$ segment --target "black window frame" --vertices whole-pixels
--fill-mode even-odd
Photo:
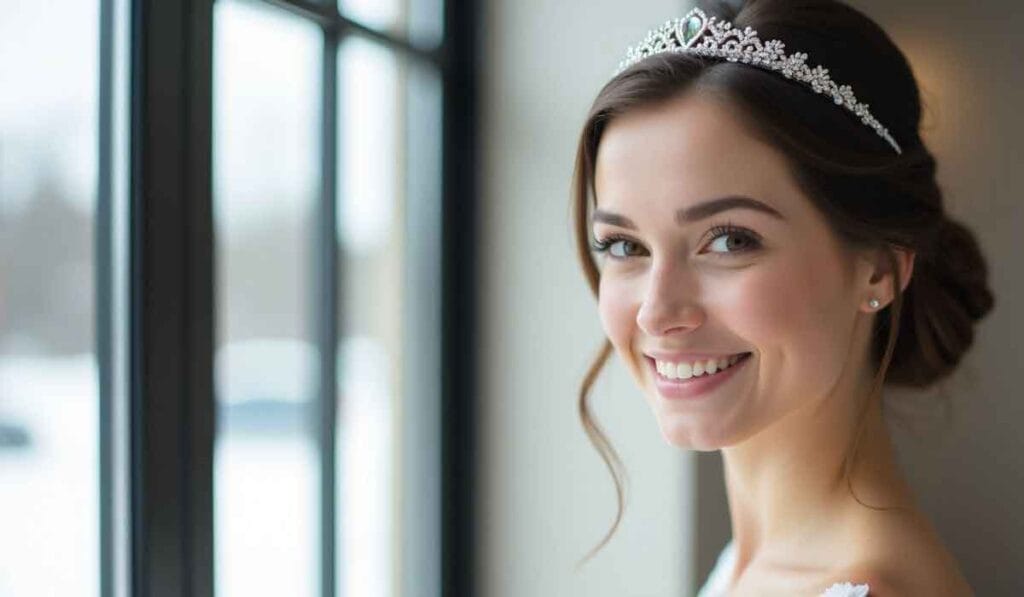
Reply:
[[[129,274],[128,406],[129,412],[129,590],[133,596],[213,596],[214,590],[213,448],[216,423],[213,364],[215,336],[214,231],[211,176],[213,0],[132,0],[130,8]],[[334,238],[337,68],[337,44],[345,35],[360,34],[415,59],[430,61],[440,72],[443,92],[441,164],[440,297],[440,438],[440,586],[417,588],[417,595],[467,596],[473,594],[476,549],[474,545],[476,380],[476,245],[479,150],[477,135],[479,8],[477,0],[445,0],[441,44],[435,49],[420,48],[404,38],[369,28],[340,14],[336,5],[299,0],[252,0],[274,5],[320,24],[324,33],[321,227],[318,233],[317,293],[321,354],[321,499],[321,596],[335,597],[334,558],[335,490],[334,463],[335,361],[339,275]],[[111,296],[113,246],[111,226],[112,17],[114,0],[101,0],[99,187],[97,214],[97,339],[100,368],[100,530],[101,595],[113,595],[114,513],[110,506],[113,427],[110,422],[112,373]]]

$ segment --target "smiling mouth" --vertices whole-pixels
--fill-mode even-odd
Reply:
[[[658,361],[649,357],[645,357],[658,378],[664,382],[675,383],[682,383],[692,380],[707,379],[721,374],[740,364],[751,356],[752,352],[745,352],[721,359],[713,363],[713,367],[707,368],[711,361],[706,360],[698,362],[677,364]]]
[[[682,363],[678,366],[684,369],[683,374],[690,376],[685,378],[665,376],[674,374],[664,363],[660,372],[658,363],[653,359],[647,357],[648,364],[654,381],[654,385],[661,397],[673,401],[682,400],[686,402],[702,398],[713,396],[716,389],[723,386],[745,369],[746,361],[751,360],[752,352],[743,353],[733,362],[723,369],[718,369],[711,373],[702,371],[698,374],[687,373]]]

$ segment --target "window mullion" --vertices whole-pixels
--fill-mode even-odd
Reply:
[[[210,168],[212,0],[198,0],[184,3],[159,0],[138,0],[132,4],[131,210],[130,271],[131,336],[130,351],[132,595],[209,597],[213,595],[212,458],[214,421],[213,370],[213,250],[211,207]]]
[[[316,278],[319,288],[315,295],[320,367],[317,433],[320,462],[320,515],[321,561],[320,580],[322,597],[333,597],[336,593],[336,554],[337,518],[335,509],[337,490],[335,445],[337,410],[338,285],[339,281],[336,233],[337,193],[337,68],[338,36],[336,29],[326,28],[324,35],[322,66],[321,188],[317,245],[318,274]]]

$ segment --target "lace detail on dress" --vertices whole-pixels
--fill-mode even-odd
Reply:
[[[854,585],[848,582],[842,584],[838,583],[834,584],[825,591],[820,597],[867,597],[869,592],[869,586],[865,584]]]
[[[735,548],[731,539],[720,553],[718,558],[705,583],[698,592],[696,597],[726,597],[727,583],[735,563]],[[821,593],[819,597],[869,597],[869,584],[859,584],[855,585],[849,582],[834,584]]]

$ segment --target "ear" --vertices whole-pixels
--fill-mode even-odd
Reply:
[[[861,308],[868,312],[877,312],[895,300],[893,285],[897,271],[901,285],[900,291],[905,292],[913,273],[916,254],[913,250],[888,244],[885,248],[877,248],[863,254],[858,272],[858,280],[861,287],[859,293]],[[878,308],[871,308],[868,303],[872,299],[877,299],[880,304]]]

